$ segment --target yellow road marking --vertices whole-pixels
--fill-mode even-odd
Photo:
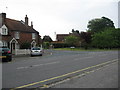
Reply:
[[[16,89],[23,88],[31,86],[42,83],[48,81],[56,79],[67,76],[73,74],[86,70],[92,68],[100,66],[111,62],[118,61],[118,59],[114,59],[116,60],[109,61],[99,64],[92,66],[82,69],[72,72],[62,75],[58,76],[48,79],[41,81],[36,82],[25,85],[14,88]]]

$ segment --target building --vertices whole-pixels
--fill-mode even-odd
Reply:
[[[56,40],[59,41],[64,41],[66,37],[71,36],[68,34],[57,34],[56,36]]]
[[[15,50],[16,49],[22,48],[22,45],[26,43],[30,43],[31,47],[35,46],[40,44],[40,37],[39,32],[34,29],[33,27],[33,23],[31,21],[31,26],[28,25],[29,21],[29,19],[26,14],[25,19],[25,21],[22,21],[21,19],[21,21],[8,18],[6,18],[6,13],[1,13],[0,16],[0,34],[1,38],[0,42],[0,46],[5,46],[9,47],[11,51]]]

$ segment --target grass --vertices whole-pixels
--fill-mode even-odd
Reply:
[[[102,49],[92,48],[85,50],[87,49],[81,48],[71,48],[73,49],[69,48],[56,48],[53,50],[62,50],[75,51],[112,51],[116,50],[117,51],[119,49]]]

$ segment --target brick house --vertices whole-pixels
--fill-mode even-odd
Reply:
[[[62,42],[60,41],[64,42],[65,38],[71,35],[69,34],[57,34],[56,36],[56,40],[60,42]]]
[[[20,21],[8,18],[6,18],[6,13],[1,13],[0,16],[0,35],[1,37],[0,42],[0,46],[5,46],[9,47],[11,51],[15,50],[16,49],[22,48],[22,46],[21,48],[22,44],[26,43],[26,42],[31,44],[31,47],[35,46],[40,44],[40,40],[41,36],[40,36],[38,31],[37,31],[33,28],[33,24],[31,21],[31,26],[28,25],[29,20],[26,14],[25,21],[20,20],[22,21]]]

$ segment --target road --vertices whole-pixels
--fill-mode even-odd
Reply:
[[[3,88],[32,88],[39,87],[45,84],[50,83],[61,80],[67,77],[69,77],[73,75],[82,73],[82,69],[89,67],[89,68],[99,64],[118,59],[118,52],[116,51],[63,51],[51,50],[47,50],[43,56],[32,57],[26,56],[28,57],[21,57],[13,58],[13,61],[8,63],[3,63],[2,66],[2,84]],[[77,71],[80,70],[80,72],[74,73],[73,72]]]

